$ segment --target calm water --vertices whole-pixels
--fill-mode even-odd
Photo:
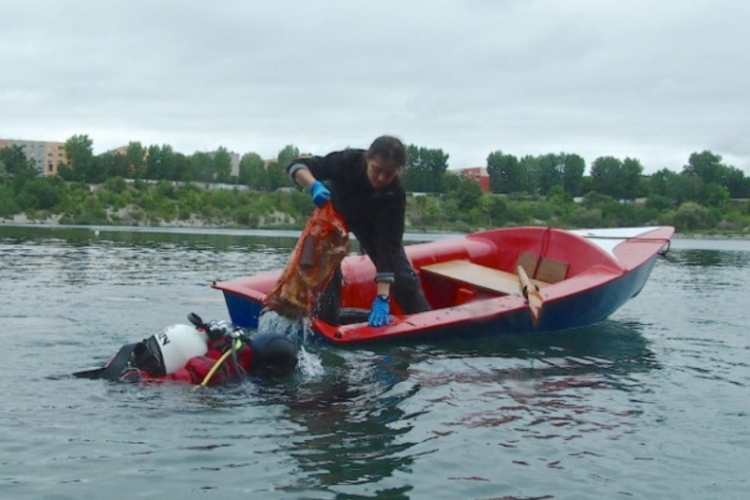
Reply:
[[[123,344],[140,340],[195,311],[206,319],[227,319],[224,303],[209,282],[282,266],[295,241],[292,233],[209,231],[203,233],[12,227],[0,227],[0,332],[5,350],[0,370],[3,387],[0,397],[0,498],[17,499],[376,499],[750,499],[750,336],[747,331],[750,303],[745,293],[750,277],[750,241],[675,240],[668,258],[659,260],[644,291],[606,322],[594,327],[552,335],[506,335],[477,342],[447,342],[436,345],[388,346],[356,350],[311,346],[310,357],[320,365],[281,382],[194,391],[184,386],[147,387],[72,379],[64,374],[100,364]]]

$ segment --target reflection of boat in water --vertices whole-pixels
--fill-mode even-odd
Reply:
[[[415,339],[422,340],[448,336],[473,336],[480,325],[490,326],[489,333],[556,331],[581,327],[602,321],[639,293],[649,276],[657,256],[667,248],[674,231],[673,227],[627,228],[569,231],[539,227],[525,227],[485,231],[455,238],[407,246],[406,252],[419,276],[432,310],[415,314],[405,314],[392,302],[392,324],[382,327],[370,327],[360,315],[350,324],[332,325],[313,317],[312,328],[321,337],[335,344],[355,344],[369,341]],[[264,300],[280,276],[280,270],[213,284],[214,288],[222,290],[233,324],[247,328],[257,328]],[[375,295],[374,268],[368,257],[350,256],[343,260],[342,307],[352,310],[368,309]]]
[[[425,457],[435,450],[455,450],[450,457],[460,457],[476,477],[490,470],[476,463],[476,449],[502,447],[500,463],[534,454],[530,451],[539,448],[538,456],[552,464],[579,449],[568,441],[601,432],[599,439],[616,439],[632,431],[632,421],[638,418],[638,404],[617,405],[618,399],[633,401],[648,388],[649,372],[660,368],[644,334],[645,325],[608,319],[593,326],[545,335],[496,335],[483,331],[481,338],[452,337],[436,345],[375,343],[364,349],[318,349],[326,367],[324,376],[292,386],[262,386],[264,402],[282,409],[278,419],[291,422],[294,436],[281,445],[313,480],[332,489],[374,480],[383,481],[383,489],[409,476],[398,472],[424,467]],[[462,473],[437,469],[436,474],[458,475]],[[465,442],[478,443],[470,453]],[[524,454],[513,453],[514,448],[527,450]],[[497,497],[488,492],[482,498]]]
[[[628,373],[649,371],[658,367],[658,363],[646,340],[642,335],[643,324],[629,322],[621,322],[609,319],[598,324],[551,334],[531,335],[493,335],[489,332],[479,332],[478,338],[451,339],[429,350],[430,355],[441,355],[453,358],[465,358],[470,364],[472,359],[487,358],[491,365],[488,369],[503,378],[512,373],[524,372],[529,376],[539,377],[560,375],[564,376],[587,373]]]

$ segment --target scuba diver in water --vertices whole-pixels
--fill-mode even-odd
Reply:
[[[206,386],[215,386],[242,379],[245,375],[266,376],[286,375],[293,372],[297,364],[297,348],[294,342],[282,335],[274,333],[263,333],[248,337],[240,330],[223,321],[211,321],[205,324],[196,314],[192,313],[187,316],[192,325],[180,324],[170,326],[141,342],[125,345],[103,367],[74,373],[77,378],[101,379],[131,382],[161,382],[174,381]]]

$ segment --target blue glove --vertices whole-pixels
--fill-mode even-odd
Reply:
[[[315,181],[310,188],[310,192],[312,196],[314,204],[318,207],[322,206],[330,199],[331,195],[330,191],[326,187],[323,183],[319,181]]]
[[[369,326],[377,327],[385,325],[390,323],[390,303],[388,299],[381,296],[377,296],[372,305],[371,311],[369,315],[368,322]]]

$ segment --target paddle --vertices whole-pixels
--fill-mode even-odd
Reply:
[[[520,264],[517,268],[522,295],[526,298],[532,317],[532,322],[536,325],[543,306],[543,298],[539,291],[538,287],[530,280],[524,268]]]

